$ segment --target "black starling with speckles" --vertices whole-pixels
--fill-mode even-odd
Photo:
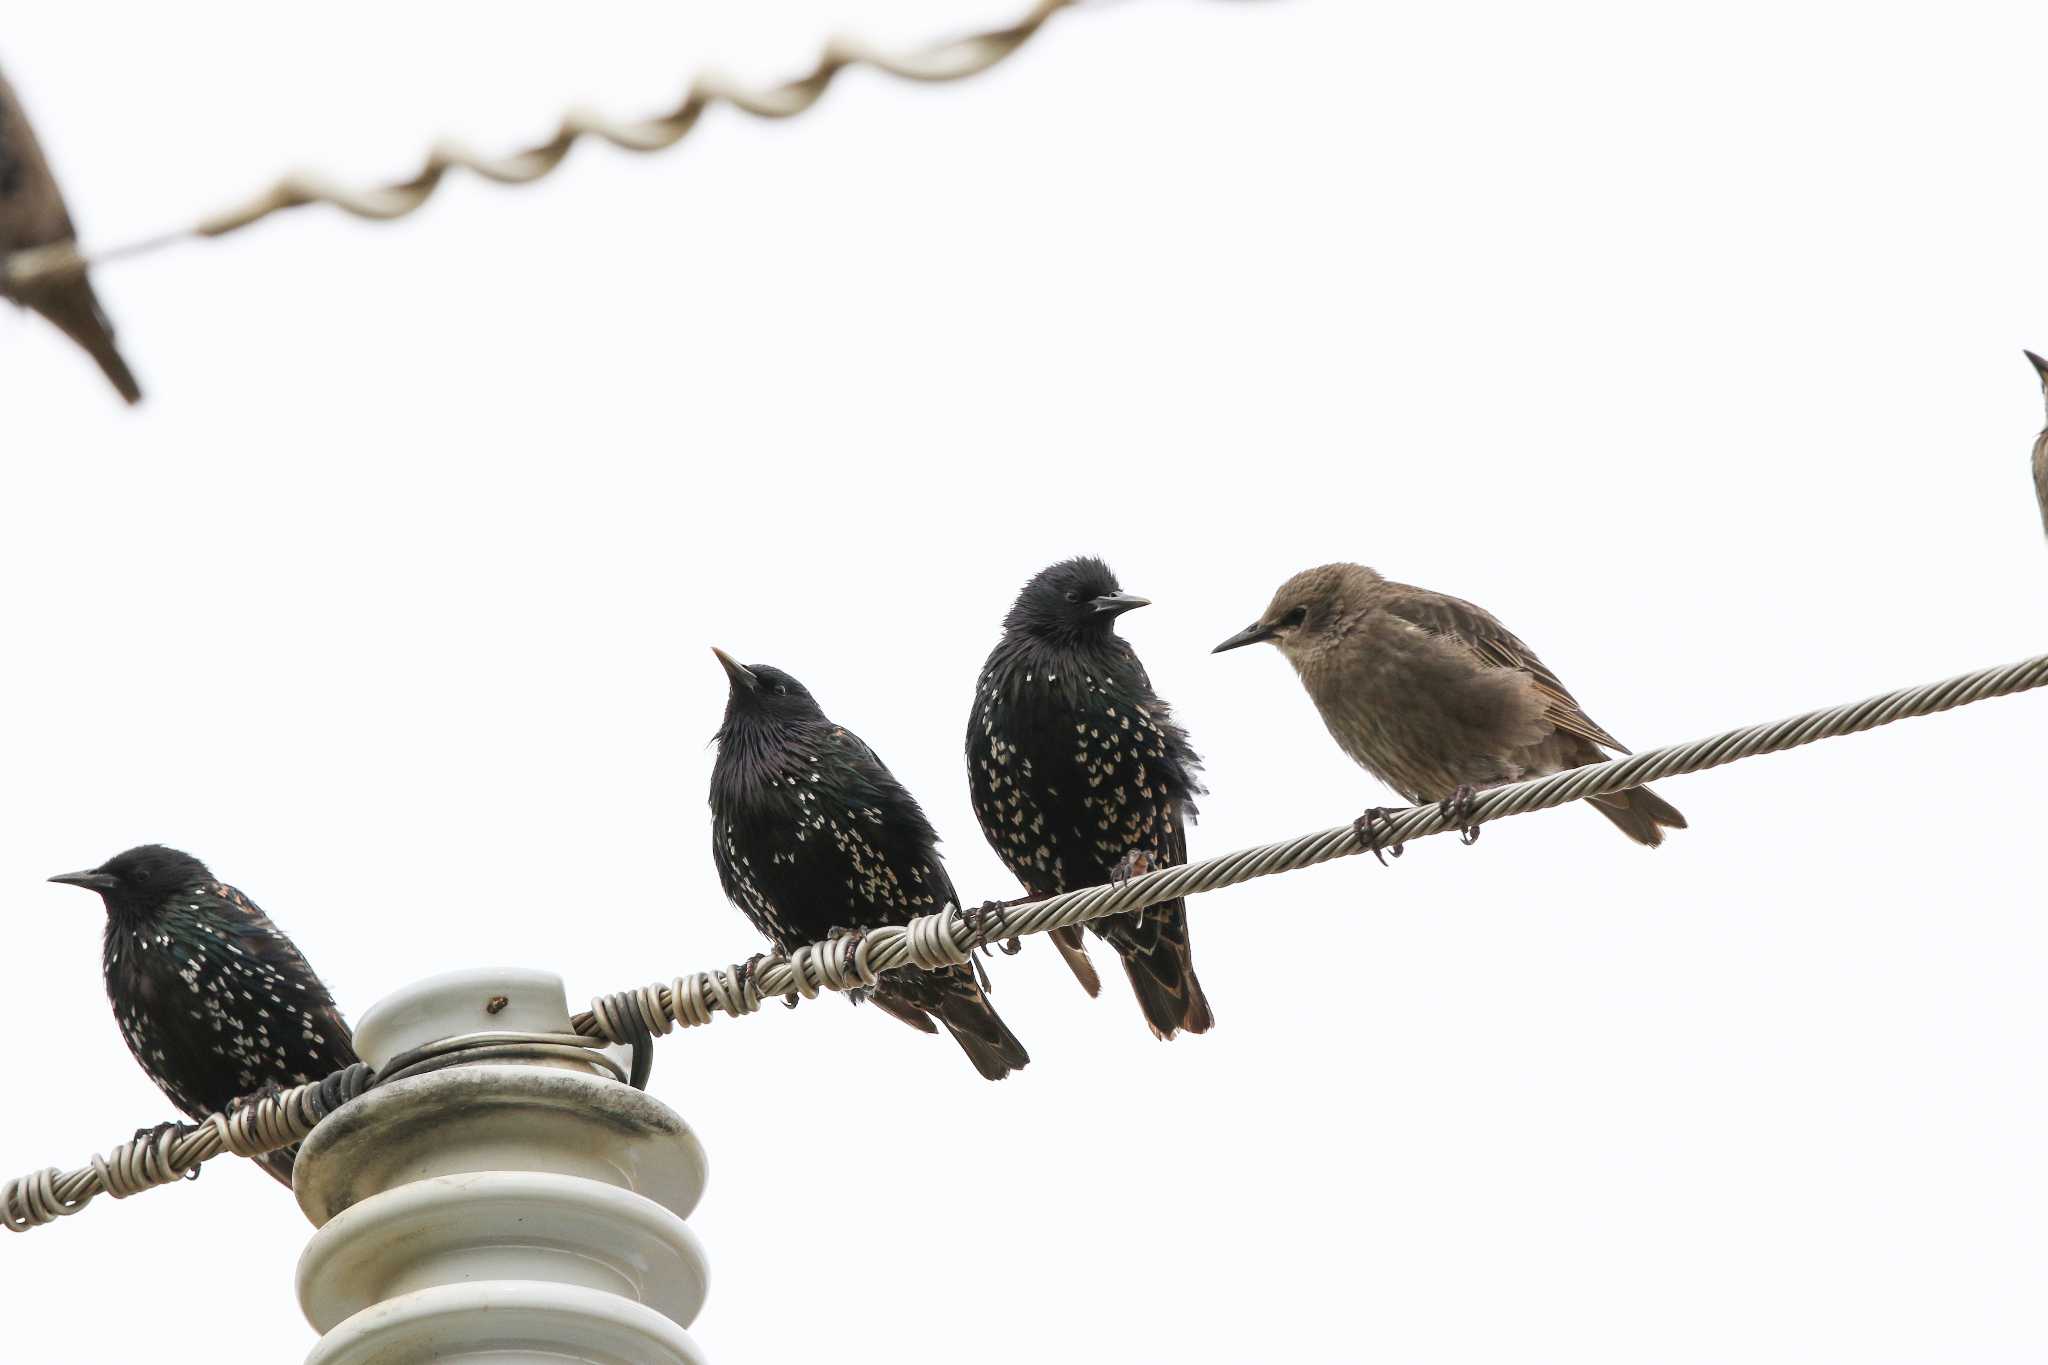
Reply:
[[[2032,473],[2037,496],[2037,501],[2043,521],[2044,532],[2048,532],[2048,427],[2044,427],[2034,445],[2032,453]],[[2048,399],[2048,359],[2026,350],[2027,359],[2032,363],[2043,386],[2044,399]]]
[[[198,859],[170,848],[148,845],[128,850],[90,871],[59,875],[49,880],[96,891],[107,911],[103,956],[104,979],[118,1024],[137,1063],[178,1109],[196,1121],[248,1094],[317,1081],[356,1062],[349,1028],[330,995],[291,940],[243,893],[215,878]],[[256,1159],[283,1184],[291,1186],[295,1146]]]
[[[74,240],[75,233],[59,188],[19,100],[4,77],[0,75],[0,262],[15,252]],[[137,382],[115,347],[113,330],[86,276],[83,272],[24,287],[18,301],[46,317],[91,356],[128,403],[135,403],[142,397]]]
[[[1352,759],[1410,801],[1462,805],[1477,790],[1603,761],[1602,747],[1627,754],[1628,750],[1592,720],[1534,652],[1487,611],[1468,601],[1389,580],[1362,565],[1338,563],[1305,570],[1282,585],[1259,620],[1215,647],[1215,653],[1270,640],[1293,665],[1332,736]],[[1664,828],[1686,828],[1683,815],[1645,786],[1587,800],[1632,840],[1651,847],[1662,843]]]
[[[714,858],[725,893],[782,954],[840,933],[905,923],[959,902],[937,849],[938,837],[916,801],[861,738],[829,720],[808,691],[790,675],[766,665],[743,665],[714,650],[729,678],[729,697],[711,783]],[[935,1033],[934,1017],[948,1029],[984,1078],[999,1079],[1029,1063],[1025,1049],[999,1018],[968,966],[927,971],[907,967],[885,974],[866,996],[881,1009],[924,1033]]]
[[[1199,759],[1129,644],[1113,628],[1118,616],[1149,601],[1126,593],[1102,560],[1084,557],[1056,563],[1029,580],[1005,619],[1004,633],[979,676],[965,747],[973,804],[985,838],[1035,899],[1186,861],[1186,827],[1194,813]],[[1089,927],[1117,952],[1153,1034],[1163,1039],[1209,1030],[1214,1020],[1193,966],[1184,901],[1177,900],[1093,922]],[[1091,996],[1100,988],[1077,927],[1055,931],[1055,942]]]

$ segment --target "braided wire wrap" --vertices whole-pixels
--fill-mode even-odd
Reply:
[[[65,1173],[52,1168],[13,1179],[0,1188],[0,1222],[10,1231],[23,1232],[79,1211],[101,1192],[120,1198],[184,1178],[203,1162],[225,1151],[251,1158],[303,1140],[324,1116],[368,1090],[374,1081],[371,1068],[359,1062],[326,1078],[271,1095],[248,1098],[228,1111],[211,1114],[199,1124],[171,1126],[116,1146],[103,1157],[95,1155],[88,1166]]]
[[[558,167],[578,140],[593,136],[625,152],[647,154],[673,146],[693,131],[705,110],[720,102],[758,119],[779,120],[801,115],[815,105],[841,71],[862,66],[902,80],[930,84],[958,81],[991,69],[1023,47],[1057,14],[1082,0],[1039,0],[1026,15],[1008,25],[930,44],[910,53],[888,54],[843,37],[828,41],[810,71],[772,86],[750,90],[711,73],[698,76],[675,108],[640,121],[618,121],[581,108],[567,111],[550,140],[499,157],[485,156],[454,140],[437,141],[413,176],[381,185],[353,188],[311,172],[290,173],[245,202],[217,212],[188,227],[91,253],[81,253],[73,241],[26,249],[0,260],[0,296],[17,294],[108,261],[150,253],[191,237],[213,238],[239,231],[275,214],[311,204],[325,204],[363,221],[388,222],[413,214],[427,203],[449,171],[460,168],[501,186],[535,183]]]
[[[1469,814],[1447,818],[1434,803],[1389,812],[1381,843],[1397,844],[1704,770],[2048,685],[2048,654],[1844,704],[1488,790],[1478,795]],[[1005,908],[996,916],[949,909],[897,926],[869,930],[857,943],[873,971],[964,962],[968,950],[1014,936],[1036,934],[1366,852],[1352,823],[1310,834]],[[762,958],[752,978],[763,995],[796,993],[809,997],[788,957]],[[656,1007],[669,1013],[676,998],[689,997],[695,1010],[708,994],[698,978],[683,978],[661,993]],[[571,1020],[577,1030],[617,1042],[596,1013],[587,1011]],[[853,952],[856,943],[851,935],[826,940],[827,956]]]
[[[764,997],[813,997],[873,984],[876,975],[898,968],[965,963],[974,949],[1017,935],[1039,933],[1365,852],[1352,824],[1044,899],[987,915],[950,909],[900,925],[841,935],[776,956],[598,997],[571,1025],[584,1040],[627,1045],[642,1028],[650,1036],[757,1011]],[[2048,685],[2048,654],[1939,681],[1489,790],[1479,795],[1468,813],[1449,818],[1432,804],[1390,813],[1382,842],[1404,842],[1781,751]],[[84,1168],[61,1174],[54,1168],[9,1180],[0,1190],[0,1223],[19,1233],[76,1212],[100,1192],[120,1197],[175,1180],[221,1150],[251,1157],[305,1138],[322,1116],[375,1084],[367,1066],[361,1064],[278,1096],[250,1098],[190,1129],[126,1143]],[[500,1044],[507,1035],[478,1034],[421,1050],[461,1046],[471,1050]],[[523,1044],[589,1057],[559,1034]]]

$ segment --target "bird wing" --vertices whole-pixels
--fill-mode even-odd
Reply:
[[[933,909],[960,905],[959,897],[937,849],[939,836],[914,796],[896,778],[871,747],[854,732],[834,724],[830,736],[853,760],[850,765],[857,783],[857,800],[881,811],[881,850],[892,864],[901,863],[903,873],[919,871],[939,902]]]
[[[352,1043],[352,1031],[329,991],[291,939],[242,891],[224,883],[215,883],[214,892],[240,912],[234,920],[234,935],[244,950],[267,965],[277,968],[288,981],[295,983],[307,998],[298,1004],[317,1025],[320,1052],[336,1071],[358,1061]]]
[[[1404,584],[1389,582],[1385,610],[1435,636],[1461,644],[1485,665],[1522,671],[1533,679],[1546,704],[1545,717],[1558,728],[1624,754],[1631,751],[1591,719],[1564,685],[1530,648],[1485,609],[1461,599]]]

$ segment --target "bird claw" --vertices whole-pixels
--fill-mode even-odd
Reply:
[[[1382,850],[1398,859],[1404,853],[1404,844],[1396,843],[1390,845],[1383,843],[1386,830],[1391,824],[1391,811],[1387,808],[1375,807],[1367,810],[1353,822],[1353,830],[1362,850],[1371,852],[1383,867],[1388,864]]]
[[[1011,937],[998,945],[1005,956],[1014,956],[1020,953],[1023,947],[1020,937]]]
[[[1468,823],[1476,802],[1476,791],[1470,784],[1459,784],[1451,795],[1438,803],[1438,809],[1441,816],[1459,827],[1460,842],[1468,847],[1477,843],[1480,833],[1480,826]]]
[[[1110,880],[1112,885],[1120,887],[1136,876],[1142,875],[1151,870],[1151,857],[1144,850],[1132,848],[1110,869]]]
[[[730,968],[740,995],[744,996],[755,990],[754,980],[760,963],[767,959],[767,953],[757,953],[743,963],[735,964]]]
[[[989,900],[975,907],[961,911],[961,921],[972,941],[987,956],[991,940],[1003,938],[1007,931],[1007,903]],[[984,932],[984,920],[992,920],[993,924]],[[1005,948],[1006,954],[1014,955],[1010,949]]]

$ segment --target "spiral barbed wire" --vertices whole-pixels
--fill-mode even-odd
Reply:
[[[802,1000],[873,984],[878,973],[965,963],[974,950],[1009,938],[1041,933],[1367,852],[1354,824],[1346,825],[1011,907],[946,910],[857,935],[842,935],[743,966],[726,967],[598,997],[571,1021],[576,1034],[597,1044],[630,1044],[640,1038],[752,1013],[769,997]],[[2048,685],[2048,654],[1484,791],[1467,812],[1451,815],[1432,804],[1391,811],[1381,827],[1381,844],[1398,844],[1704,770]],[[122,1197],[178,1178],[224,1150],[251,1157],[304,1139],[321,1117],[376,1082],[360,1065],[277,1096],[252,1096],[179,1135],[142,1136],[67,1174],[51,1168],[0,1185],[0,1223],[19,1233],[76,1212],[100,1192]],[[479,1034],[444,1046],[494,1038]]]
[[[264,191],[188,226],[87,253],[71,240],[23,250],[0,260],[0,295],[15,295],[108,262],[150,254],[186,240],[227,236],[289,209],[322,203],[363,221],[391,222],[422,209],[451,170],[462,169],[501,186],[531,185],[556,170],[577,142],[590,136],[629,153],[646,154],[671,148],[695,129],[704,111],[721,102],[758,119],[779,120],[798,116],[813,107],[841,72],[857,66],[916,83],[932,84],[959,81],[989,70],[1017,52],[1061,12],[1086,0],[1039,0],[1026,15],[1006,25],[928,44],[910,53],[889,54],[847,37],[828,40],[810,71],[773,85],[751,89],[711,72],[698,76],[672,110],[643,119],[621,122],[582,108],[567,111],[549,140],[500,156],[487,156],[449,138],[435,143],[416,174],[377,186],[351,187],[313,172],[286,174]]]

